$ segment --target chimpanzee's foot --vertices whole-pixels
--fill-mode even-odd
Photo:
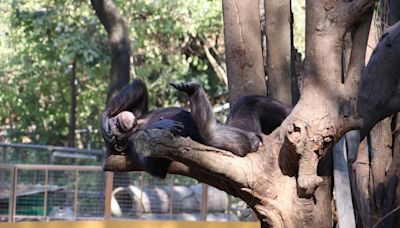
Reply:
[[[199,83],[195,82],[191,82],[187,83],[170,83],[174,88],[178,90],[186,93],[190,96],[194,94],[201,86]]]

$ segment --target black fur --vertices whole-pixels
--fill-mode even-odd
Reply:
[[[262,133],[266,134],[270,134],[273,130],[280,126],[284,119],[288,116],[292,109],[278,100],[271,97],[258,95],[249,95],[239,98],[237,101],[232,107],[232,111],[228,117],[226,123],[227,125],[239,128],[243,130],[254,132],[258,134]]]

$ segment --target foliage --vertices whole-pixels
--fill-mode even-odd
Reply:
[[[176,0],[168,1],[139,0],[132,2],[128,2],[124,5],[122,0],[119,5],[127,19],[130,26],[133,54],[133,60],[136,76],[146,81],[151,93],[151,104],[158,106],[162,106],[176,104],[177,99],[176,92],[167,84],[171,81],[189,81],[194,79],[201,82],[206,88],[213,98],[216,94],[226,93],[226,90],[219,81],[204,54],[200,42],[201,39],[211,39],[222,35],[222,18],[221,5],[220,1],[192,1]],[[223,54],[222,51],[218,57],[221,58]]]
[[[77,1],[48,1],[22,2],[14,1],[12,8],[9,2],[2,3],[2,7],[9,8],[8,14],[2,16],[8,24],[1,38],[2,45],[1,58],[5,60],[2,64],[1,81],[1,89],[0,100],[3,106],[0,112],[0,121],[2,125],[9,125],[9,140],[19,142],[23,139],[21,133],[35,132],[34,136],[28,139],[34,143],[63,144],[67,132],[70,98],[70,92],[71,62],[76,59],[78,66],[78,104],[77,111],[79,115],[77,119],[77,126],[84,128],[88,126],[98,126],[98,112],[104,106],[105,94],[107,87],[106,77],[109,63],[109,57],[106,42],[106,35],[102,32],[95,16],[88,5]]]
[[[68,127],[71,90],[70,86],[71,72],[71,65],[74,59],[77,63],[78,106],[77,104],[77,129],[97,129],[99,113],[104,109],[108,84],[108,74],[110,63],[110,53],[106,33],[88,2],[73,0],[62,1],[54,0],[19,1],[0,1],[0,58],[4,61],[0,62],[0,101],[2,105],[0,112],[0,125],[7,128],[7,141],[60,145],[65,144]],[[181,0],[163,1],[137,0],[139,1],[116,1],[117,5],[127,19],[130,31],[136,75],[148,84],[152,106],[166,106],[176,104],[178,97],[185,98],[167,85],[171,81],[189,81],[195,79],[202,82],[213,96],[225,93],[225,89],[218,80],[203,53],[200,38],[207,40],[222,35],[222,25],[221,3],[217,1],[185,1]],[[222,57],[222,52],[216,54],[218,59]]]
[[[303,58],[304,58],[305,52],[305,0],[301,0],[299,1],[292,1],[292,8],[294,20],[294,44],[296,49],[298,49],[298,52],[301,53]]]

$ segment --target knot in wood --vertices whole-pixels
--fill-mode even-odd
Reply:
[[[305,122],[298,120],[299,121],[294,121],[293,123],[288,125],[287,130],[287,137],[292,144],[297,147],[300,142],[305,139],[305,135],[307,135],[307,125]]]

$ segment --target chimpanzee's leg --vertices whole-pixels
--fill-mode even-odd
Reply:
[[[238,128],[220,124],[217,122],[212,111],[212,108],[205,92],[199,83],[182,83],[178,84],[170,83],[173,87],[188,94],[190,99],[191,113],[199,131],[199,133],[202,139],[202,143],[222,149],[227,150],[237,155],[242,156],[246,155],[246,154],[257,150],[261,142],[259,137],[255,133],[242,130]]]

